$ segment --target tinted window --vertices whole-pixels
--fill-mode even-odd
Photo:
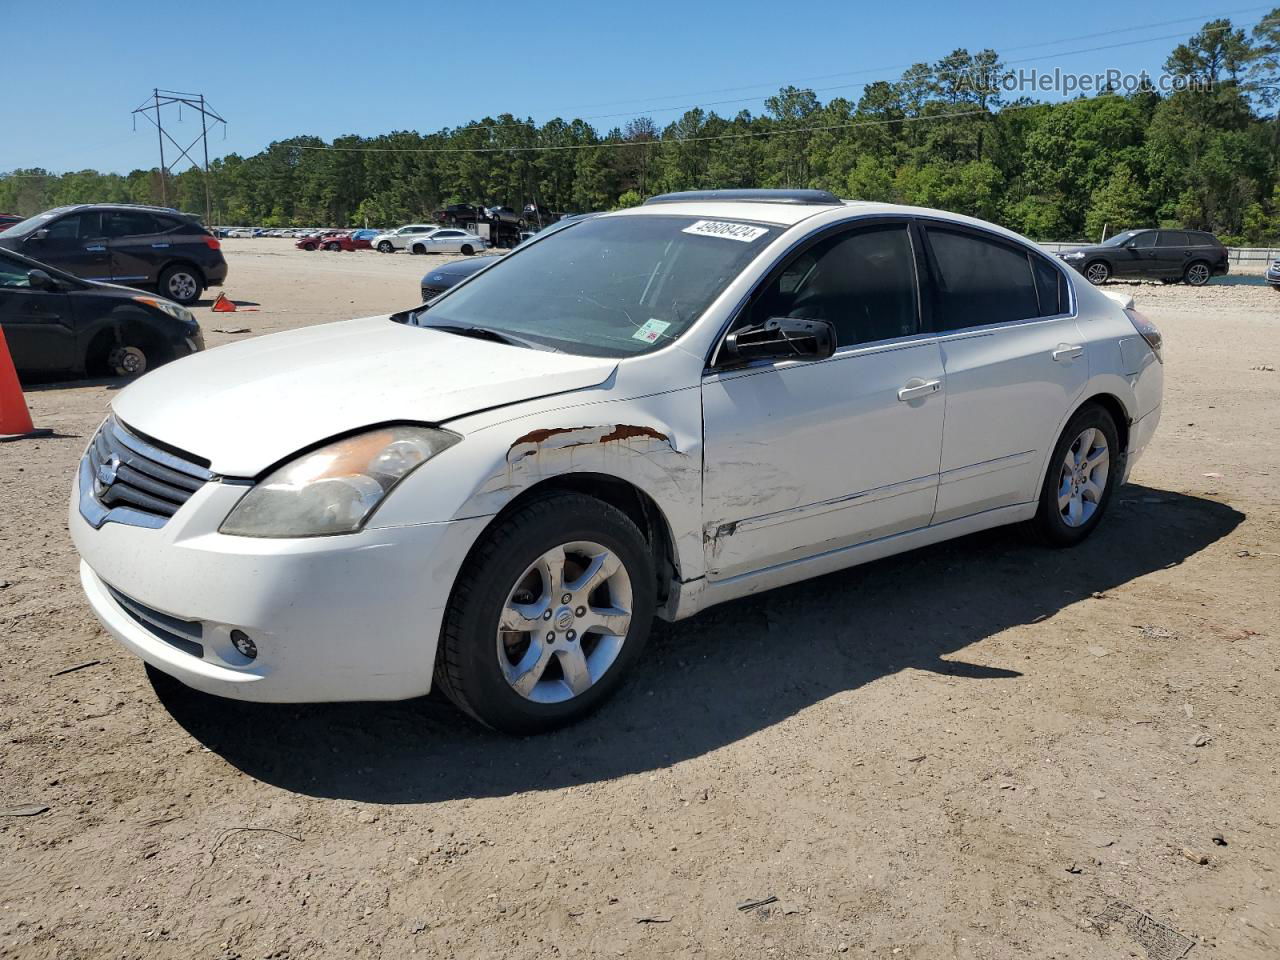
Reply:
[[[30,268],[24,264],[4,257],[0,257],[0,288],[26,288],[30,286],[27,275]]]
[[[50,246],[63,247],[75,245],[83,240],[94,239],[102,237],[100,214],[92,211],[65,216],[49,224],[44,242]]]
[[[187,225],[183,222],[175,218],[159,215],[153,215],[153,219],[155,223],[155,228],[156,232],[168,232]]]
[[[1188,236],[1185,232],[1179,231],[1160,231],[1160,246],[1181,247],[1189,245],[1190,241]]]
[[[772,317],[785,316],[829,321],[835,326],[837,348],[914,334],[917,315],[913,251],[905,223],[842,233],[824,240],[791,260],[756,298],[744,322],[761,324]]]
[[[1147,231],[1134,235],[1131,246],[1137,249],[1156,247],[1157,235],[1155,231]]]
[[[1068,312],[1066,300],[1065,283],[1059,270],[1045,258],[1031,253],[1032,267],[1038,300],[1039,316],[1051,316]]]
[[[140,211],[111,211],[106,214],[106,236],[116,238],[152,234],[157,232],[157,225],[151,214]]]
[[[1009,322],[1041,315],[1036,284],[1033,278],[1028,252],[1000,241],[974,234],[928,226],[927,231],[933,255],[935,274],[934,327],[938,330],[953,330],[970,326]]]

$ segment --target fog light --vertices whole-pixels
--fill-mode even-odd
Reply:
[[[248,659],[255,659],[258,653],[256,645],[248,635],[237,629],[233,629],[230,634],[230,638],[236,650],[242,655]]]

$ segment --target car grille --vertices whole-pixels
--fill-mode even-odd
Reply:
[[[105,422],[90,445],[82,465],[82,477],[90,483],[92,500],[105,509],[99,517],[91,516],[83,510],[85,495],[91,493],[82,485],[82,511],[97,527],[108,520],[148,526],[160,526],[214,475],[209,470],[189,456],[163,450],[138,436],[113,417]]]
[[[421,293],[424,301],[431,299],[444,292],[447,288],[431,286],[424,284],[421,288]]]
[[[204,658],[202,623],[183,620],[153,609],[131,598],[110,586],[106,585],[108,591],[117,604],[128,616],[154,636],[173,647],[197,658]]]

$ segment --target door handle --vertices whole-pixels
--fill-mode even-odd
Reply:
[[[934,380],[924,381],[914,377],[896,393],[899,401],[908,401],[925,397],[937,392],[941,389],[941,380]]]
[[[96,244],[94,245],[87,245],[84,249],[89,252],[105,252],[106,248],[104,245]]]
[[[1083,355],[1084,351],[1084,345],[1078,345],[1060,344],[1052,353],[1053,360],[1057,362],[1076,359]]]
[[[165,249],[169,248],[170,244],[168,243],[154,243],[150,245],[154,249]]]

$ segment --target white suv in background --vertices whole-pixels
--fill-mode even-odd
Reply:
[[[411,224],[380,234],[372,239],[371,244],[372,248],[383,253],[392,253],[396,251],[405,249],[410,241],[418,236],[429,233],[438,229],[437,225],[431,224]]]
[[[639,207],[588,218],[535,238],[420,309],[296,330],[220,347],[165,366],[118,393],[74,480],[69,513],[86,595],[109,632],[153,667],[207,693],[258,701],[366,700],[417,697],[438,684],[461,709],[488,725],[523,735],[575,720],[610,696],[642,654],[654,615],[673,621],[735,598],[994,526],[1024,522],[1051,546],[1074,546],[1094,530],[1159,422],[1163,377],[1160,333],[1128,303],[1116,302],[1029,241],[991,224],[934,210],[841,201],[821,191],[718,191],[657,197]]]

